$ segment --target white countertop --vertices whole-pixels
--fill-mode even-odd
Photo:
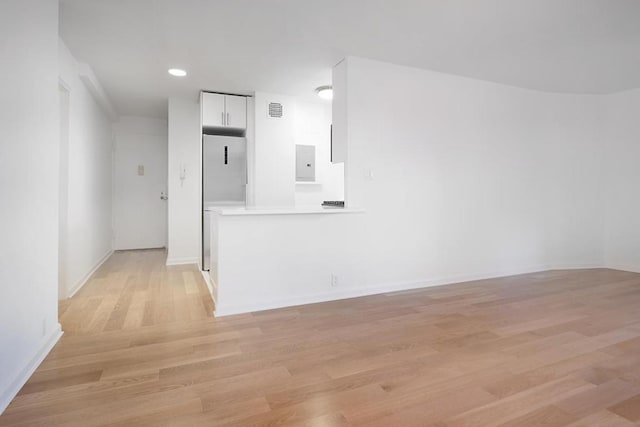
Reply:
[[[204,201],[204,210],[208,210],[211,208],[245,208],[246,205],[244,201],[224,201],[208,202]]]
[[[313,207],[270,208],[255,208],[239,207],[217,206],[208,206],[204,208],[207,211],[216,213],[223,216],[238,216],[261,215],[285,215],[308,214],[332,214],[361,213],[365,212],[364,209],[357,208]]]

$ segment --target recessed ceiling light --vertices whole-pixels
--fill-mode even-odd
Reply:
[[[168,70],[168,73],[173,76],[179,77],[183,77],[187,75],[187,73],[185,70],[174,68],[172,68]]]
[[[316,92],[319,97],[324,99],[331,100],[333,97],[333,91],[332,86],[321,86],[316,89]]]

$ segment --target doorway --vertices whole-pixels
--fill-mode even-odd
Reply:
[[[114,250],[164,248],[167,244],[167,213],[168,139],[166,122],[159,120],[130,117],[125,117],[115,125],[114,160],[114,186],[113,190],[114,200]]]

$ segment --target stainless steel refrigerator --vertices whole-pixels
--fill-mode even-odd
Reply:
[[[247,162],[246,139],[242,137],[203,135],[203,173],[204,177],[203,188],[203,195],[205,204],[244,204],[246,200],[247,168]]]
[[[204,271],[210,269],[209,215],[206,209],[211,206],[246,206],[247,165],[247,154],[246,139],[243,137],[204,135],[203,140],[203,262]]]

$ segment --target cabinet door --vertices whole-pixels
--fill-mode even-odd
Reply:
[[[226,122],[225,107],[225,97],[224,95],[209,93],[202,93],[202,123],[204,127],[224,127]]]
[[[300,145],[296,144],[296,182],[315,182],[315,146],[307,145]]]
[[[225,95],[226,111],[226,126],[239,129],[246,129],[246,98],[242,96]]]

